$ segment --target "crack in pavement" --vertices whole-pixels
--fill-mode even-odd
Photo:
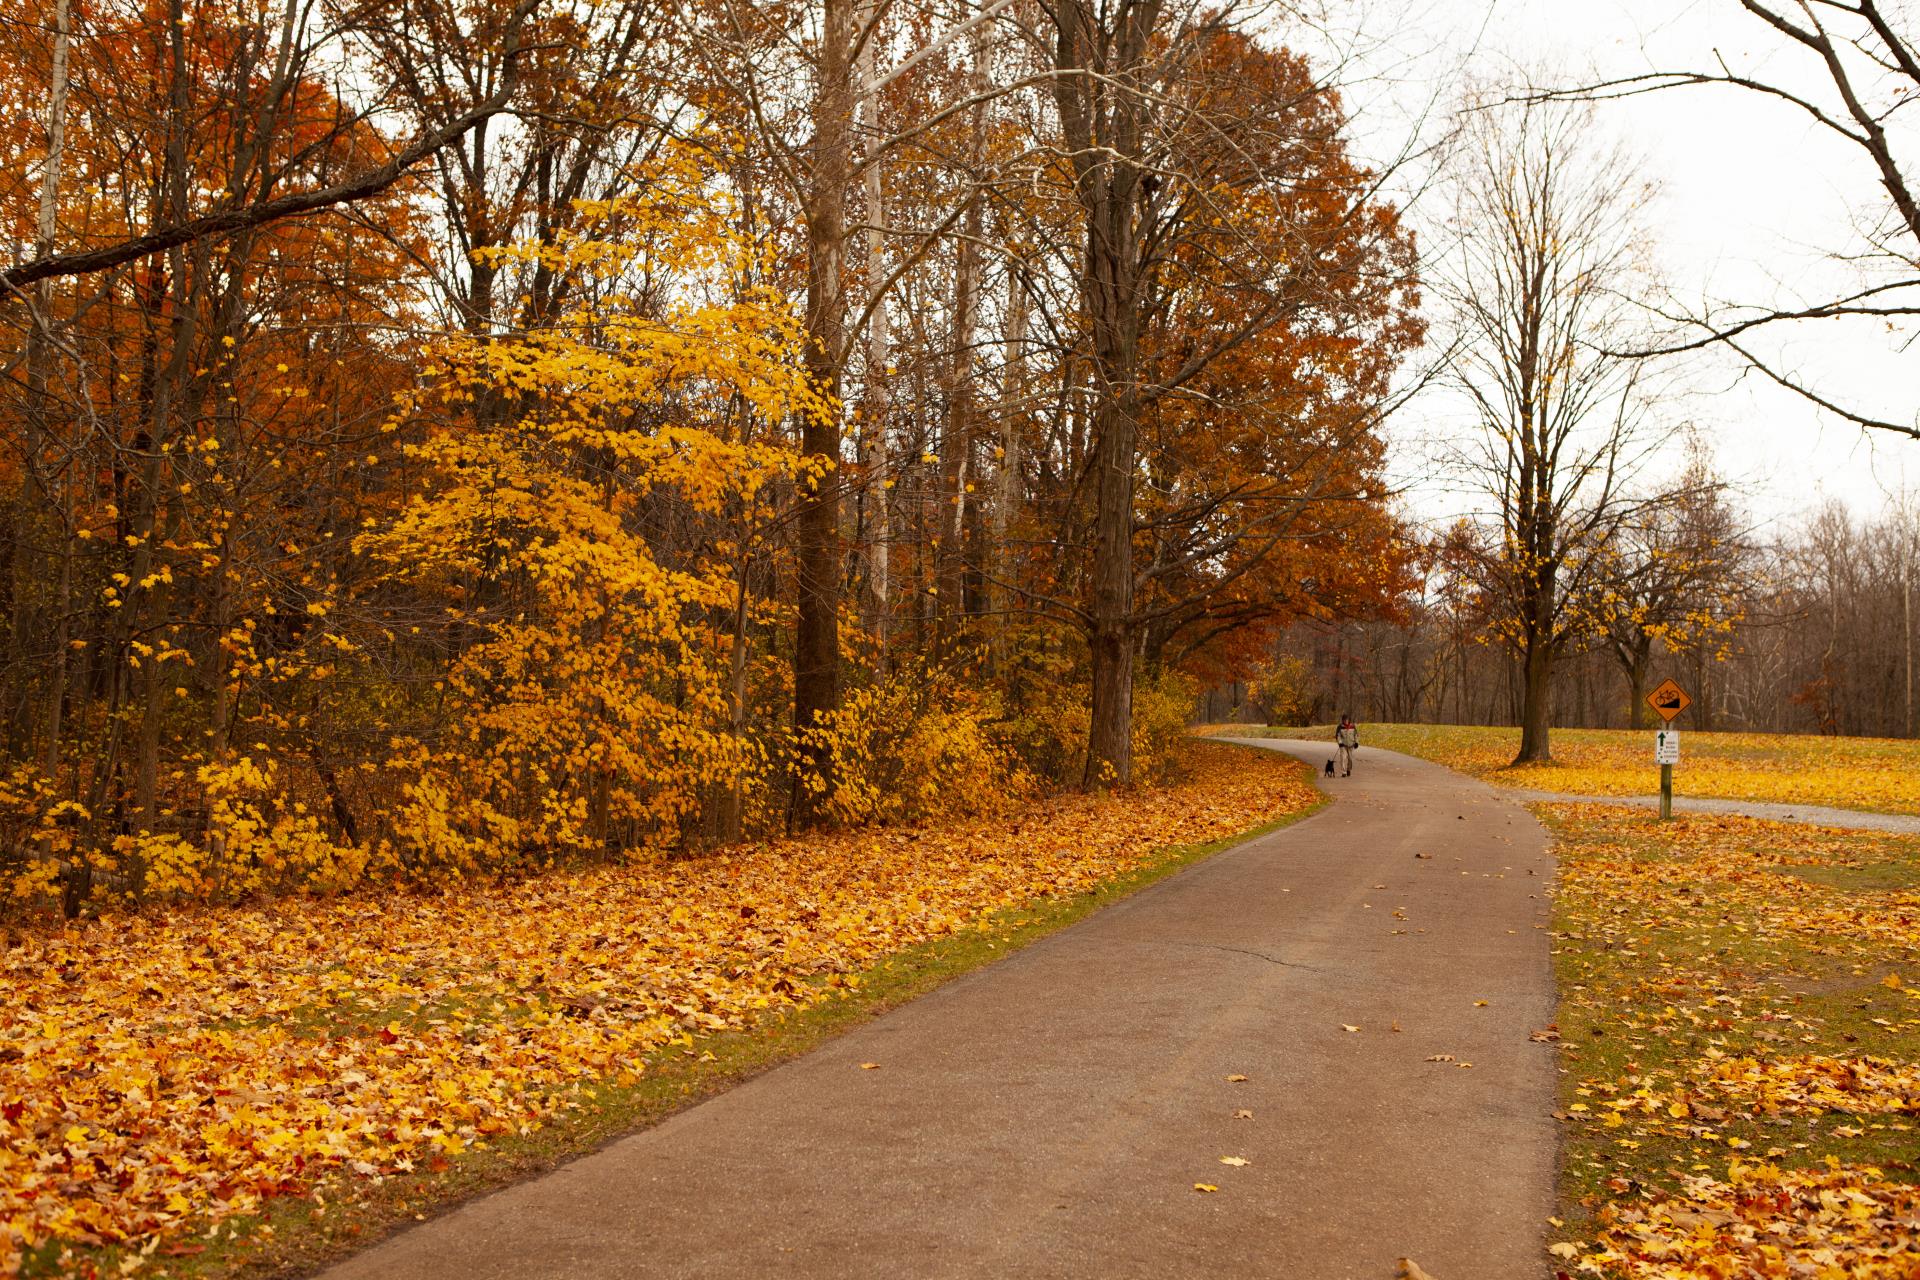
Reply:
[[[1313,972],[1319,971],[1316,967],[1285,960],[1260,951],[1211,943],[1188,941],[1176,941],[1167,945],[1210,949],[1253,957],[1278,966]]]

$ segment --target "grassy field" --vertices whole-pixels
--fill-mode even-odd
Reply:
[[[1663,825],[1638,812],[1595,806],[1542,805],[1562,862],[1556,905],[1556,971],[1563,1002],[1556,1029],[1564,1056],[1562,1216],[1553,1247],[1564,1272],[1648,1280],[1801,1277],[1915,1277],[1920,1270],[1920,887],[1920,839],[1721,817],[1685,817]]]
[[[1704,733],[1682,730],[1682,761],[1675,769],[1675,795],[1827,806],[1902,814],[1920,814],[1920,741],[1735,733]],[[1441,763],[1497,785],[1583,795],[1650,795],[1658,792],[1658,769],[1652,762],[1652,730],[1555,729],[1551,736],[1553,764],[1511,766],[1519,741],[1518,728],[1375,724],[1362,726],[1363,759],[1366,744],[1401,751]],[[1258,726],[1208,726],[1215,735],[1331,738],[1331,727],[1265,728]]]
[[[0,1275],[229,1277],[297,1274],[490,1187],[541,1171],[721,1090],[961,974],[997,959],[1217,850],[1311,812],[1322,802],[1300,766],[1267,753],[1196,743],[1184,781],[1109,798],[1061,797],[1007,816],[935,828],[872,830],[436,893],[157,912],[7,936],[0,978],[16,998],[0,1014]]]

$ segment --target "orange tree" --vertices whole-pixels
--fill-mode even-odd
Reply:
[[[1082,5],[1062,6],[1056,102],[1086,241],[1071,269],[1081,284],[1064,328],[1078,340],[1062,360],[1068,381],[1085,387],[1084,419],[1068,437],[1052,502],[1056,533],[1049,607],[1081,624],[1089,641],[1092,692],[1085,782],[1127,781],[1134,661],[1143,652],[1150,668],[1225,656],[1235,637],[1251,649],[1260,630],[1321,608],[1379,604],[1399,588],[1405,561],[1393,522],[1383,514],[1381,422],[1394,369],[1420,336],[1411,238],[1378,193],[1379,177],[1348,154],[1343,104],[1302,56],[1267,47],[1217,21],[1142,2],[1098,14]]]

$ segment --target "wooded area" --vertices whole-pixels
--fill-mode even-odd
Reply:
[[[1748,529],[1723,506],[1711,513],[1726,540],[1719,552],[1693,558],[1694,572],[1646,573],[1635,581],[1658,589],[1613,605],[1561,664],[1550,718],[1564,727],[1645,727],[1653,723],[1644,695],[1664,675],[1678,679],[1694,699],[1687,721],[1697,729],[1915,737],[1916,572],[1920,570],[1920,522],[1912,508],[1895,507],[1879,519],[1860,519],[1832,502],[1784,529]],[[1508,647],[1486,644],[1485,620],[1440,581],[1428,602],[1413,605],[1397,617],[1293,627],[1276,647],[1278,655],[1251,683],[1214,688],[1205,700],[1209,718],[1234,719],[1239,705],[1255,718],[1277,715],[1282,723],[1324,723],[1346,710],[1375,721],[1500,725],[1519,723],[1524,670]]]
[[[1234,667],[1288,618],[1378,604],[1397,587],[1405,554],[1382,500],[1382,420],[1399,360],[1421,337],[1411,237],[1347,143],[1340,91],[1305,58],[1245,33],[1236,14],[1155,2],[953,8],[420,0],[233,8],[187,0],[65,0],[9,20],[5,206],[20,264],[6,274],[5,752],[5,866],[16,898],[59,896],[70,914],[99,892],[231,896],[254,888],[525,865],[571,854],[706,844],[774,830],[993,806],[1052,785],[1114,786],[1162,768],[1196,685]]]
[[[1645,181],[1596,117],[1606,98],[1707,84],[1778,95],[1766,81],[1682,73],[1584,87],[1466,91],[1448,139],[1442,243],[1420,247],[1387,189],[1399,175],[1355,156],[1339,60],[1305,14],[1147,0],[665,5],[651,0],[291,0],[245,13],[193,0],[52,0],[7,19],[4,212],[16,251],[4,280],[4,754],[0,833],[14,898],[80,908],[96,893],[227,896],[270,885],[336,885],[991,807],[1053,787],[1119,787],[1161,771],[1199,692],[1256,680],[1277,710],[1520,722],[1522,759],[1546,758],[1551,724],[1619,720],[1659,656],[1686,655],[1710,720],[1839,732],[1912,730],[1910,642],[1867,597],[1909,577],[1855,576],[1912,538],[1826,519],[1791,546],[1751,535],[1704,446],[1672,476],[1660,358],[1718,344],[1767,372],[1742,337],[1768,324],[1902,315],[1912,268],[1890,223],[1886,287],[1815,310],[1687,319],[1662,310]],[[1416,529],[1388,492],[1386,418],[1423,385],[1450,388],[1480,424],[1441,461],[1481,502],[1450,528]],[[1910,46],[1866,4],[1848,37],[1743,7],[1797,47],[1879,50],[1896,82]],[[1899,160],[1867,129],[1795,100],[1874,157],[1896,213],[1910,204]],[[1843,57],[1832,86],[1849,103],[1861,88]]]

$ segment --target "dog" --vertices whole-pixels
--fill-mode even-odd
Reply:
[[[1326,777],[1331,777],[1335,776],[1335,761],[1329,758],[1325,763],[1324,773]]]

